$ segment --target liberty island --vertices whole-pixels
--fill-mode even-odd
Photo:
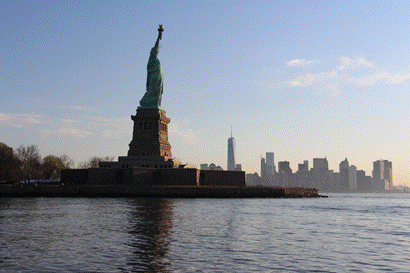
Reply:
[[[163,25],[159,25],[157,38],[154,46],[151,50],[147,66],[147,72],[146,91],[139,103],[135,114],[130,117],[134,124],[132,137],[127,156],[119,156],[118,161],[100,162],[98,168],[78,169],[66,169],[61,171],[61,185],[57,187],[49,187],[45,185],[33,187],[10,187],[1,189],[0,196],[97,196],[116,197],[120,196],[167,197],[220,198],[237,197],[319,197],[317,189],[298,187],[247,187],[245,183],[245,172],[238,170],[199,170],[192,164],[188,163],[182,164],[181,160],[172,156],[171,146],[168,140],[168,125],[171,121],[162,107],[162,95],[164,91],[164,85],[162,69],[158,56],[160,43],[164,29]]]

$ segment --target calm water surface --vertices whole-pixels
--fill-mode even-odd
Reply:
[[[0,198],[0,271],[11,272],[230,272],[410,272],[410,195],[398,194],[332,194],[331,198],[319,199],[161,199],[57,198]]]

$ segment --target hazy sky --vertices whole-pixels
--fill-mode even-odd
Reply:
[[[162,104],[171,120],[169,135],[173,155],[185,162],[197,164],[212,162],[226,169],[227,145],[231,124],[237,147],[237,160],[247,172],[260,172],[260,157],[267,152],[275,152],[275,161],[290,161],[292,170],[297,171],[297,165],[307,158],[311,168],[314,157],[327,157],[330,169],[338,171],[338,165],[346,156],[351,164],[371,175],[374,160],[385,159],[393,162],[394,184],[410,183],[410,1],[36,1],[0,0],[0,141],[12,147],[35,144],[43,156],[67,154],[77,162],[85,161],[92,156],[122,156],[127,154],[133,126],[130,116],[134,114],[145,91],[147,61],[157,36],[158,23],[165,27],[159,55],[164,75],[164,92]]]

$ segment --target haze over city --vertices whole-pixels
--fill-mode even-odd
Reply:
[[[0,5],[0,93],[0,141],[14,148],[24,145],[37,145],[42,156],[68,154],[77,164],[94,156],[125,156],[133,133],[131,119],[145,90],[147,59],[156,38],[158,23],[165,27],[159,56],[164,74],[164,90],[162,105],[170,118],[169,139],[174,156],[197,165],[213,162],[226,168],[227,142],[232,126],[236,144],[236,160],[247,173],[260,172],[260,157],[267,152],[275,152],[275,161],[289,161],[293,171],[302,161],[327,157],[330,169],[336,170],[344,158],[371,176],[373,160],[385,159],[393,162],[393,181],[395,185],[410,184],[410,39],[410,2],[346,1],[341,2],[325,1],[274,1],[152,2],[2,1]]]

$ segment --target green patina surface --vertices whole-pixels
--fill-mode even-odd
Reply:
[[[159,48],[159,41],[161,40],[163,28],[160,26],[158,37],[156,41],[155,45],[151,50],[149,59],[147,67],[147,76],[146,91],[143,97],[140,101],[140,105],[139,108],[157,109],[161,109],[161,102],[163,91],[163,77],[162,70],[160,62],[158,58]]]

